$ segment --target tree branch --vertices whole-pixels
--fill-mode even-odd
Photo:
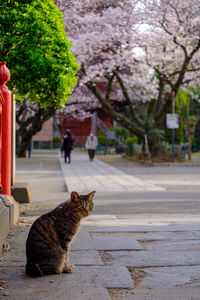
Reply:
[[[108,84],[107,86],[105,99],[108,103],[110,100],[110,95],[112,91],[112,86],[115,75],[114,72],[111,77],[107,76],[106,77],[107,81],[108,79]]]
[[[144,123],[142,119],[140,119],[140,118],[137,114],[134,108],[128,93],[127,89],[124,84],[122,79],[116,70],[115,72],[114,70],[114,73],[119,83],[124,96],[129,106],[129,108],[133,118],[140,126],[144,126]]]
[[[144,131],[144,124],[142,128],[142,126],[140,126],[134,122],[127,118],[126,118],[124,114],[118,113],[114,111],[109,101],[108,103],[105,98],[103,98],[101,94],[98,91],[96,87],[92,82],[88,82],[86,85],[88,88],[100,102],[103,108],[111,117],[113,119],[117,121],[123,126],[128,129],[133,133],[139,136],[143,136],[145,132]]]

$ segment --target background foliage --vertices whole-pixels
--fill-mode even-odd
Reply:
[[[70,52],[71,42],[66,39],[66,34],[63,25],[62,14],[58,9],[52,0],[39,1],[41,0],[9,1],[0,0],[0,7],[1,12],[0,19],[0,30],[1,34],[0,41],[0,61],[7,61],[7,65],[11,72],[11,79],[8,84],[10,89],[15,89],[15,93],[21,96],[25,96],[30,101],[37,101],[41,107],[45,108],[49,105],[57,109],[62,107],[66,102],[71,93],[71,88],[75,85],[76,81],[75,75],[78,69],[78,65],[76,64],[74,55]]]

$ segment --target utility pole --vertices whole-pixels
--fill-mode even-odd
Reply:
[[[172,128],[172,146],[171,151],[172,159],[172,163],[174,163],[175,151],[175,144],[174,146],[175,140],[175,130],[176,129]],[[172,114],[176,113],[175,112],[175,92],[173,91],[171,92],[172,102]]]

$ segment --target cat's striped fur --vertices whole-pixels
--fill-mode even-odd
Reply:
[[[31,228],[27,239],[26,246],[27,263],[26,266],[26,273],[31,276],[42,276],[52,274],[60,274],[63,272],[69,273],[73,272],[74,266],[69,263],[68,252],[70,243],[80,226],[80,222],[82,218],[87,216],[90,214],[93,207],[93,199],[95,192],[95,190],[87,195],[80,195],[76,192],[71,192],[71,199],[58,206],[52,211],[38,218],[33,224]]]

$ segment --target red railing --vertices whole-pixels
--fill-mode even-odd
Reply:
[[[0,189],[0,194],[4,194],[10,196],[11,194],[11,130],[12,125],[11,120],[12,111],[11,92],[7,89],[6,83],[10,78],[10,71],[6,66],[6,62],[0,62],[0,185],[1,191]]]

